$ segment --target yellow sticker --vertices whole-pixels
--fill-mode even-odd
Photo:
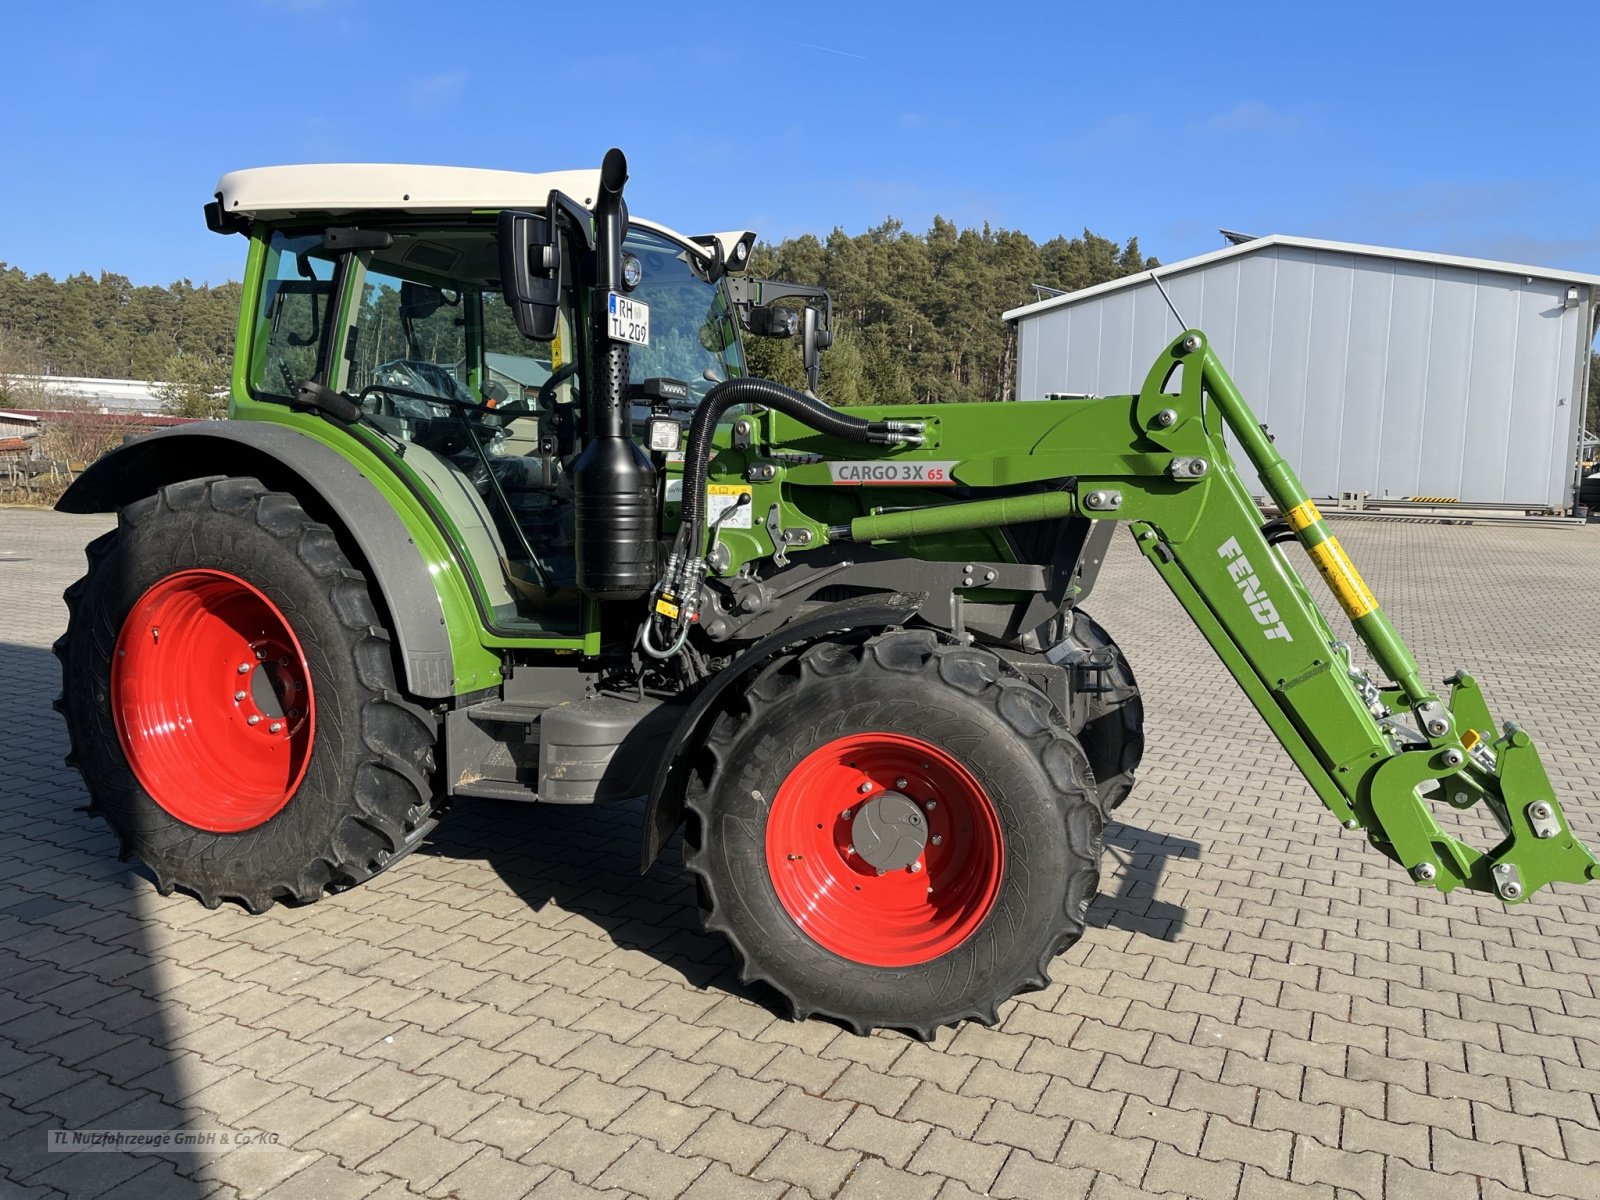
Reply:
[[[1297,533],[1323,518],[1313,501],[1308,500],[1289,511],[1286,515],[1287,522],[1293,531]]]
[[[743,484],[711,484],[707,489],[707,516],[709,521],[716,522],[720,516],[719,529],[751,529],[753,525],[753,488]]]
[[[1308,547],[1308,552],[1340,604],[1352,619],[1357,619],[1377,609],[1377,601],[1336,538],[1330,536],[1325,542]]]
[[[680,607],[664,598],[656,600],[655,608],[656,612],[671,619],[676,620],[680,614]]]

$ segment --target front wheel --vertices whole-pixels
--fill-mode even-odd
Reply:
[[[746,711],[719,715],[708,740],[706,769],[690,787],[686,864],[699,879],[706,926],[728,936],[746,979],[762,979],[787,997],[798,1017],[817,1014],[838,1019],[860,1033],[876,1027],[902,1028],[928,1039],[943,1025],[969,1018],[993,1024],[1001,1001],[1047,984],[1049,960],[1082,936],[1087,906],[1097,890],[1103,816],[1088,758],[1045,696],[986,650],[943,644],[932,631],[905,631],[854,644],[824,642],[769,666],[745,691]]]
[[[413,847],[433,824],[434,721],[398,693],[390,645],[364,577],[352,567],[328,526],[312,521],[291,495],[270,492],[254,479],[216,478],[174,484],[121,510],[118,527],[88,547],[89,572],[68,590],[69,627],[55,648],[63,667],[62,711],[92,806],[117,832],[125,856],[135,855],[150,867],[162,892],[188,890],[211,908],[230,898],[259,913],[279,899],[313,901],[326,891],[361,882]]]

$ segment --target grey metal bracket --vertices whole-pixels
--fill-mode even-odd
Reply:
[[[1546,839],[1557,836],[1561,831],[1561,824],[1553,805],[1547,801],[1536,801],[1528,804],[1527,811],[1530,825],[1537,839]]]
[[[1521,896],[1524,890],[1519,870],[1513,863],[1500,863],[1493,867],[1491,873],[1498,893],[1503,899],[1514,900]]]

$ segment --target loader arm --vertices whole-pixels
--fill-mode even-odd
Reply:
[[[1078,498],[1085,515],[1094,515],[1095,491],[1123,491],[1116,515],[1130,521],[1135,539],[1331,812],[1349,828],[1365,828],[1373,844],[1404,867],[1416,881],[1446,892],[1461,886],[1519,903],[1545,884],[1600,879],[1600,865],[1568,825],[1530,736],[1512,723],[1498,729],[1474,680],[1460,671],[1449,680],[1446,700],[1423,683],[1415,659],[1199,331],[1188,331],[1163,352],[1136,400],[1134,419],[1145,436],[1173,454],[1164,481],[1079,480]],[[1290,541],[1298,542],[1318,569],[1388,684],[1381,687],[1355,668],[1285,552]],[[1430,804],[1486,805],[1506,836],[1487,852],[1469,846],[1439,827]],[[1223,428],[1230,430],[1284,519],[1266,526],[1225,445]],[[1176,373],[1183,378],[1176,395],[1165,390]]]
[[[1136,541],[1330,811],[1349,829],[1366,829],[1372,844],[1404,867],[1415,882],[1447,892],[1463,886],[1516,904],[1548,883],[1600,880],[1600,863],[1572,832],[1529,735],[1513,723],[1497,726],[1474,679],[1458,671],[1444,699],[1422,681],[1417,662],[1199,331],[1190,330],[1164,350],[1137,396],[1083,401],[1027,451],[960,463],[955,474],[969,485],[1035,482],[1055,489],[1026,495],[861,516],[849,525],[853,540],[895,540],[1015,522],[1076,516],[1129,522]],[[1386,681],[1376,682],[1354,664],[1291,562],[1289,542],[1298,542],[1321,573]],[[1448,834],[1433,817],[1431,804],[1486,805],[1505,834],[1497,846],[1481,851]],[[1267,523],[1235,465],[1223,437],[1230,430],[1282,517]]]

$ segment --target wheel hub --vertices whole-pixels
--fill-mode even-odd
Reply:
[[[779,901],[800,929],[821,946],[853,962],[890,967],[926,963],[957,947],[983,925],[996,901],[1004,871],[1005,848],[994,803],[968,768],[945,749],[905,733],[876,731],[845,735],[820,745],[793,766],[770,803],[765,837],[768,872]]]
[[[928,840],[928,823],[918,805],[900,792],[888,791],[860,806],[853,818],[851,849],[873,868],[885,872],[905,869],[920,859]]]
[[[217,833],[241,832],[267,822],[291,800],[308,767],[314,735],[314,700],[306,657],[284,614],[263,592],[239,577],[216,569],[194,569],[173,573],[153,585],[135,604],[118,635],[111,672],[112,712],[122,750],[139,784],[160,807],[191,826]]]

